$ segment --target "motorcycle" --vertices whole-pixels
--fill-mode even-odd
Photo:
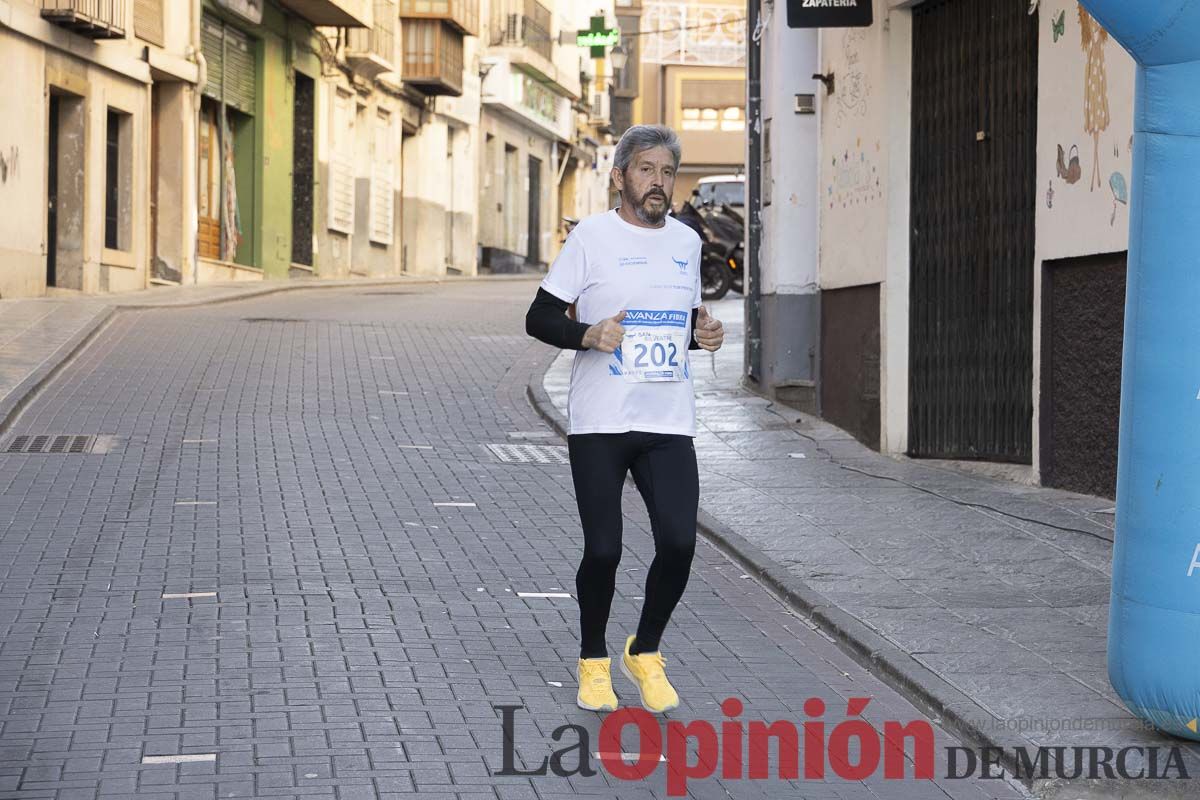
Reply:
[[[740,214],[727,204],[712,206],[698,203],[699,190],[694,190],[691,198],[682,204],[678,213],[672,212],[680,221],[696,230],[702,241],[701,276],[702,297],[706,300],[718,300],[724,297],[731,288],[741,293],[744,287],[744,248],[743,241],[744,221]]]

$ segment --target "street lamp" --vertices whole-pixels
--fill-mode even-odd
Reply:
[[[628,54],[622,44],[618,44],[609,52],[610,61],[614,70],[617,71],[623,70],[627,62]]]

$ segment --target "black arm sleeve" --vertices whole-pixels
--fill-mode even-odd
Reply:
[[[587,324],[570,319],[566,314],[569,304],[540,287],[526,315],[526,330],[527,334],[547,344],[563,349],[584,350],[582,339],[589,327]]]
[[[691,336],[688,348],[690,350],[696,350],[701,348],[695,337],[698,322],[698,309],[693,309],[692,316],[692,327]]]

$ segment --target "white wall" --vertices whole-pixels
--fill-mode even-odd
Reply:
[[[835,75],[835,92],[830,96],[821,87],[821,170],[819,184],[821,219],[820,252],[820,283],[822,288],[839,288],[883,281],[887,238],[888,103],[891,91],[905,91],[907,87],[891,85],[887,65],[887,34],[881,21],[886,17],[885,3],[876,1],[876,24],[868,28],[823,30],[821,38],[821,73]]]
[[[1135,66],[1131,57],[1110,37],[1085,49],[1077,1],[1073,0],[1042,0],[1040,5],[1037,182],[1033,341],[1033,445],[1035,478],[1040,480],[1040,394],[1043,267],[1047,260],[1121,251],[1128,248],[1130,175],[1134,101]],[[1109,124],[1097,137],[1085,129],[1085,99],[1088,95],[1089,50],[1094,68],[1103,67],[1104,82],[1092,93],[1093,99],[1107,98]],[[1058,147],[1064,150],[1065,179],[1058,172]],[[1071,155],[1078,153],[1078,180],[1071,172]],[[1056,21],[1062,34],[1055,36]]]
[[[786,6],[777,3],[764,43],[762,65],[762,113],[765,137],[766,121],[770,120],[772,157],[769,172],[764,166],[763,179],[764,189],[769,188],[770,204],[762,206],[763,240],[761,270],[761,292],[769,294],[811,293],[816,291],[818,242],[818,116],[797,114],[794,109],[796,94],[816,94],[821,91],[819,83],[810,77],[817,69],[818,35],[816,31],[791,29],[786,26]]]

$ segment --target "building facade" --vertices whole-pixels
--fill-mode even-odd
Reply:
[[[627,38],[637,48],[633,55],[639,71],[632,109],[632,121],[639,124],[665,124],[678,131],[684,151],[673,198],[677,205],[687,199],[701,176],[742,173],[745,157],[746,56],[746,4],[729,0],[641,0],[640,9],[632,4],[621,9],[623,25],[631,29]]]
[[[477,0],[145,0],[17,0],[0,20],[0,42],[13,77],[0,92],[0,110],[12,121],[0,146],[0,201],[16,211],[0,221],[0,298],[69,292],[100,293],[216,281],[476,272],[479,97]]]
[[[568,18],[556,13],[555,5],[531,0],[489,0],[484,42],[481,121],[482,135],[479,238],[481,265],[494,272],[508,272],[548,264],[557,250],[558,183],[574,132],[574,105],[581,97],[579,64],[574,44],[560,44],[560,33],[574,28]]]
[[[1133,106],[1134,63],[1074,0],[1044,0],[1033,7],[994,0],[876,1],[871,28],[788,31],[782,6],[774,8],[776,37],[764,37],[763,70],[788,63],[788,53],[811,62],[789,64],[790,86],[773,99],[764,94],[763,124],[773,139],[763,152],[763,266],[770,270],[770,251],[789,247],[787,225],[772,224],[769,208],[794,201],[817,226],[818,268],[798,278],[816,277],[818,298],[807,305],[801,334],[774,325],[761,328],[763,358],[786,349],[789,335],[805,345],[815,363],[812,402],[821,414],[880,451],[923,457],[1003,463],[1017,479],[1110,496],[1115,488]],[[780,147],[781,118],[796,127],[786,95],[815,96],[819,134],[813,147]],[[784,381],[801,366],[790,362],[771,380]],[[764,73],[764,84],[789,77]]]
[[[167,15],[161,2],[84,3],[48,0],[13,0],[0,23],[0,41],[8,76],[0,95],[0,114],[8,121],[0,148],[0,202],[7,211],[0,218],[0,297],[36,296],[57,291],[97,293],[142,288],[155,282],[175,280],[193,267],[192,205],[172,192],[160,191],[168,183],[190,193],[193,183],[196,87],[200,77],[196,61],[188,57],[197,44],[188,15]]]

